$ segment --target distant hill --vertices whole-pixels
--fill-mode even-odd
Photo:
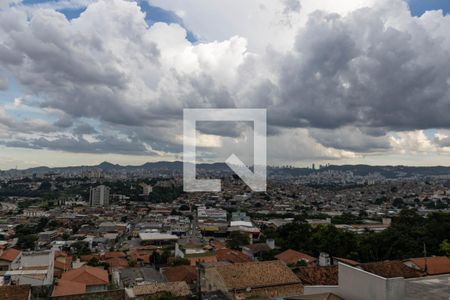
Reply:
[[[378,173],[383,176],[387,178],[409,177],[418,176],[431,176],[446,175],[450,175],[450,167],[438,166],[428,166],[424,167],[408,166],[381,166],[359,165],[331,165],[321,169],[321,171],[326,170],[339,171],[344,172],[351,171],[354,175],[359,176],[365,176],[372,173]]]
[[[442,166],[417,167],[413,166],[382,166],[360,165],[329,165],[318,170],[314,170],[310,168],[280,167],[268,167],[268,174],[274,176],[302,176],[325,171],[351,172],[357,176],[364,176],[377,173],[387,178],[393,178],[412,177],[416,176],[420,177],[444,175],[450,175],[450,167]],[[137,166],[123,166],[118,164],[114,164],[105,161],[98,165],[90,166],[80,166],[60,167],[52,168],[44,166],[17,171],[32,174],[54,173],[65,172],[80,172],[100,169],[107,172],[123,171],[127,172],[146,171],[154,171],[161,170],[177,172],[182,172],[183,168],[183,162],[179,161],[167,162],[169,161],[150,162]],[[201,163],[197,165],[197,170],[213,172],[231,172],[230,168],[224,163]],[[15,172],[17,170],[1,171],[0,173],[11,172]]]

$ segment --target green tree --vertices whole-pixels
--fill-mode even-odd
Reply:
[[[231,232],[230,236],[229,237],[226,242],[227,247],[231,249],[239,249],[242,247],[240,246],[248,245],[250,242],[249,236],[241,233],[239,232]]]
[[[89,245],[87,242],[81,241],[77,241],[71,245],[72,250],[73,248],[73,253],[79,256],[82,255],[87,255],[91,253],[90,248],[89,250]]]
[[[38,237],[37,235],[33,234],[29,234],[27,235],[23,235],[18,238],[18,240],[17,244],[22,250],[29,249],[34,250],[36,241],[37,241]]]
[[[450,242],[449,244],[448,240],[444,240],[440,245],[440,251],[447,256],[450,257]]]

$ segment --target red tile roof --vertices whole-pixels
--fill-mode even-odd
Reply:
[[[252,261],[250,257],[239,251],[226,248],[223,248],[219,250],[216,250],[216,253],[217,261],[226,261],[232,263],[239,263],[248,262]]]
[[[190,289],[186,282],[156,282],[154,283],[150,283],[136,286],[132,288],[133,294],[140,299],[145,297],[142,296],[147,296],[157,294],[163,292],[170,292],[173,296],[178,297],[186,297],[191,295]]]
[[[359,265],[360,263],[357,261],[349,259],[343,258],[335,257],[333,258],[339,262],[341,262],[351,266],[355,266],[354,267]]]
[[[123,252],[107,252],[103,255],[103,259],[117,258],[125,258],[126,256],[127,255]]]
[[[136,261],[141,261],[145,263],[150,263],[150,254],[147,252],[146,251],[132,250],[127,253],[129,259]]]
[[[78,258],[80,258],[80,261],[82,261],[86,262],[95,257],[95,258],[100,259],[100,256],[97,254],[93,254],[89,255],[82,255]]]
[[[193,266],[197,265],[197,263],[210,263],[217,262],[217,258],[216,255],[202,255],[200,256],[194,256],[188,257],[186,258],[190,261],[190,265]]]
[[[215,250],[226,249],[227,249],[225,245],[221,242],[217,240],[214,240],[210,243],[212,247],[214,247]]]
[[[449,258],[445,256],[442,256],[438,257],[428,257],[426,260],[426,273],[429,275],[450,274],[450,258]],[[425,271],[425,259],[423,258],[411,258],[413,259],[409,259],[409,261],[413,262],[416,266]]]
[[[0,256],[0,260],[11,262],[13,261],[20,255],[21,251],[18,250],[13,248],[11,248],[2,252]]]
[[[304,285],[338,285],[338,266],[316,266],[314,267],[300,267],[294,272]]]
[[[223,279],[226,286],[229,290],[236,289],[245,289],[254,287],[275,286],[280,285],[299,284],[300,288],[300,281],[297,277],[286,265],[276,259],[275,261],[252,262],[233,264],[221,266],[217,266],[216,269]]]
[[[104,261],[109,264],[110,267],[115,268],[125,268],[129,267],[128,261],[127,260],[123,258],[114,257],[106,260]]]
[[[317,259],[304,253],[303,253],[290,249],[287,250],[275,256],[275,258],[279,259],[287,264],[295,264],[300,261],[304,260],[308,263],[313,263]]]
[[[0,286],[0,294],[2,298],[0,299],[15,300],[28,300],[30,296],[31,289],[31,285],[10,285],[6,286]]]
[[[88,266],[85,265],[79,268],[69,271],[62,274],[61,280],[66,280],[86,284],[87,286],[96,285],[105,285],[109,284],[108,272],[105,270],[100,268]]]
[[[379,262],[366,263],[360,264],[360,268],[366,271],[380,276],[386,278],[393,278],[398,277],[409,278],[413,278],[420,277],[424,275],[424,273],[420,271],[407,266],[401,261],[383,261]]]
[[[63,280],[59,280],[57,284],[55,286],[52,293],[52,297],[63,296],[82,294],[86,293],[86,284],[73,281]]]
[[[165,277],[167,281],[171,282],[184,281],[188,283],[189,284],[193,284],[197,279],[197,271],[195,266],[191,266],[181,265],[183,266],[168,267],[163,269],[162,272],[163,276]]]

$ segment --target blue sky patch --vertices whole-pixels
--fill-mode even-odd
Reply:
[[[427,11],[432,10],[440,10],[440,9],[444,11],[444,15],[450,13],[450,1],[448,0],[408,0],[409,5],[412,13],[415,16],[420,16]]]

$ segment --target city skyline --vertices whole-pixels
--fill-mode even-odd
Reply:
[[[268,165],[292,165],[300,167],[323,164],[416,165],[421,166],[450,165],[450,119],[446,116],[450,103],[450,69],[448,62],[450,43],[447,32],[450,26],[449,5],[447,1],[391,1],[359,0],[339,2],[324,0],[245,1],[160,1],[75,1],[16,0],[0,2],[0,170],[41,166],[95,165],[105,161],[126,165],[138,165],[148,162],[182,160],[182,108],[266,108],[268,119]],[[199,156],[204,162],[222,161],[231,153],[236,153],[251,165],[250,126],[243,123],[200,126]]]

